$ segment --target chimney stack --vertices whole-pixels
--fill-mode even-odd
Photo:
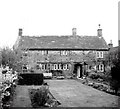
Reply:
[[[100,27],[101,25],[99,23],[99,29],[97,31],[97,35],[98,37],[102,37],[102,29]]]
[[[19,34],[17,35],[22,36],[22,29],[20,27],[19,32]]]
[[[109,42],[108,46],[110,48],[114,47],[113,46],[112,40],[110,40],[110,44]]]
[[[74,28],[72,30],[72,35],[75,36],[77,35],[77,30],[78,29]]]

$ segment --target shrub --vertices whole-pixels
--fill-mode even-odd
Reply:
[[[89,74],[89,77],[92,79],[98,79],[99,77],[100,76],[96,73],[93,72]]]
[[[38,89],[31,89],[30,92],[30,96],[33,108],[34,107],[39,107],[44,106],[48,99],[48,89],[44,86],[42,86]]]

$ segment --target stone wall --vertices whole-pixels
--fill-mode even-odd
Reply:
[[[50,51],[52,50],[46,51],[47,50],[43,51],[44,50],[38,51],[34,50],[32,51],[23,51],[23,58],[22,58],[24,62],[25,65],[27,65],[27,69],[34,69],[35,72],[41,73],[46,71],[49,70],[62,70],[65,74],[73,72],[73,64],[71,63],[76,62],[80,63],[84,62],[88,62],[97,61],[99,57],[96,57],[100,55],[102,56],[101,59],[104,59],[104,57],[107,52],[108,51],[86,51],[70,50],[72,51],[68,50],[61,50],[63,51],[58,50],[54,51],[56,50]],[[67,70],[54,68],[56,66],[58,67],[59,65],[57,64],[64,64],[68,65],[69,68]],[[41,68],[44,67],[40,65],[45,64],[51,66],[51,65],[53,66],[52,69],[50,68],[51,69],[45,68]],[[36,67],[41,67],[39,68]],[[50,63],[52,64],[49,64]]]

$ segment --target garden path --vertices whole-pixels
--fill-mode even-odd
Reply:
[[[13,107],[31,107],[31,102],[29,97],[28,88],[29,90],[30,86],[22,86],[18,85],[16,88],[16,94],[13,99]]]

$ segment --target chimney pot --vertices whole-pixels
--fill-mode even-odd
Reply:
[[[111,39],[109,45],[108,43],[109,48],[112,48],[113,46],[112,40]]]
[[[19,34],[17,35],[22,36],[22,29],[20,27],[19,32]]]
[[[78,29],[74,28],[72,30],[72,35],[75,36],[77,35],[77,30]]]
[[[100,27],[101,25],[99,23],[98,27],[99,25],[99,29],[97,31],[97,35],[98,37],[102,37],[102,29]]]

